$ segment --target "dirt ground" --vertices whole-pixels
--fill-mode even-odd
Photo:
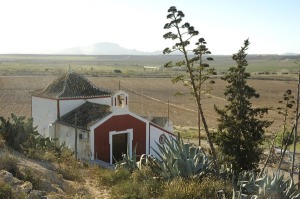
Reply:
[[[176,126],[187,127],[185,126],[193,127],[197,125],[196,108],[195,104],[192,98],[189,94],[189,90],[180,83],[172,84],[170,78],[128,78],[94,77],[87,77],[92,83],[99,87],[113,91],[121,89],[129,93],[129,107],[131,111],[144,116],[169,116]],[[58,76],[0,76],[0,116],[9,117],[11,113],[31,117],[31,92],[38,89],[43,89]],[[282,130],[283,120],[283,116],[277,113],[277,107],[283,106],[277,102],[283,99],[283,94],[287,89],[291,89],[294,95],[296,95],[297,81],[261,80],[248,80],[249,85],[255,88],[261,97],[252,101],[253,105],[259,107],[267,107],[271,108],[268,115],[264,119],[274,121],[272,125],[268,130],[268,134],[273,134]],[[212,89],[209,94],[203,94],[203,98],[202,103],[209,128],[216,128],[218,116],[214,110],[214,106],[223,107],[227,103],[223,93],[227,83],[217,78],[214,85],[203,85],[208,90]],[[298,183],[298,172],[296,170],[294,180]],[[185,95],[178,96],[174,96],[179,91]],[[300,162],[299,156],[296,162]],[[91,184],[94,182],[86,182]],[[294,122],[289,120],[290,123]],[[105,195],[108,193],[102,193]]]
[[[131,111],[144,116],[169,116],[176,126],[196,126],[197,122],[196,111],[196,105],[192,98],[189,94],[189,90],[180,83],[172,84],[170,78],[123,78],[101,77],[87,77],[90,81],[99,87],[115,91],[119,89],[119,82],[121,89],[129,93],[129,105]],[[8,116],[12,113],[29,117],[31,116],[31,92],[35,90],[44,88],[56,78],[56,76],[0,76],[0,115],[4,116]],[[274,122],[268,130],[271,134],[281,130],[283,122],[283,116],[277,113],[277,107],[283,106],[277,102],[282,99],[284,93],[287,89],[291,89],[295,95],[296,93],[297,81],[255,80],[248,80],[249,85],[254,87],[260,95],[260,98],[253,100],[253,106],[268,107],[273,108],[265,118]],[[217,125],[217,120],[218,116],[214,110],[214,106],[223,108],[226,103],[223,93],[227,83],[217,78],[214,85],[203,85],[207,90],[211,89],[210,94],[203,94],[202,101],[205,115],[210,128],[215,128]],[[178,92],[184,93],[180,96],[174,96]]]

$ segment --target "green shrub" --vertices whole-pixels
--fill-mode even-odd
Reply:
[[[203,198],[217,198],[217,193],[220,191],[222,191],[227,199],[232,197],[232,190],[233,188],[231,182],[222,180],[212,177],[207,177],[202,180],[201,179],[199,190]]]
[[[0,149],[3,148],[5,148],[5,142],[4,138],[0,135]]]
[[[11,199],[13,198],[12,191],[11,187],[7,184],[1,181],[0,182],[0,199]]]
[[[165,184],[165,189],[162,198],[172,198],[176,199],[195,198],[202,198],[200,197],[200,193],[198,190],[199,185],[198,182],[189,179],[189,180],[179,177],[174,179],[168,183]]]
[[[37,159],[54,161],[58,158],[61,157],[63,152],[66,148],[64,144],[57,147],[55,142],[56,140],[41,136],[37,131],[37,127],[33,127],[33,122],[32,118],[27,118],[23,116],[17,116],[12,113],[10,118],[6,119],[0,116],[0,148],[4,146],[4,141],[9,146],[18,151],[23,153],[29,157]],[[64,157],[60,158],[65,161]]]
[[[138,182],[142,182],[146,180],[153,179],[153,178],[155,175],[152,170],[149,166],[146,166],[144,167],[140,170],[136,170],[133,172],[131,178],[132,176],[133,181]]]
[[[98,176],[99,180],[99,184],[103,186],[107,186],[111,187],[111,193],[113,198],[158,198],[162,192],[162,188],[161,181],[153,177],[154,175],[149,167],[145,166],[140,170],[135,170],[131,173],[129,170],[122,168],[115,171],[98,167],[94,172]]]
[[[116,172],[111,173],[111,182],[113,182],[113,184],[116,184],[120,181],[125,181],[129,179],[131,175],[131,173],[127,170],[123,169],[119,169],[119,170],[114,171]]]
[[[72,197],[74,199],[91,199],[93,198],[90,194],[88,190],[89,189],[83,188],[85,187],[81,187],[77,189],[76,188],[74,195],[70,196],[70,198]]]
[[[80,172],[78,168],[73,168],[68,165],[67,166],[67,162],[66,164],[60,164],[58,167],[58,173],[62,175],[64,179],[74,181],[82,181],[82,177]]]
[[[39,151],[35,149],[30,149],[29,149],[27,154],[26,152],[27,157],[34,159],[45,161],[52,162],[57,162],[58,160],[58,158],[54,151],[46,150],[48,151]]]
[[[17,165],[18,163],[18,159],[10,155],[9,152],[5,151],[7,152],[2,153],[0,156],[0,170],[5,170],[13,174],[13,176],[15,176],[19,173]]]
[[[132,173],[131,177],[133,186],[135,186],[139,187],[139,196],[141,196],[143,198],[157,198],[161,195],[163,191],[163,187],[164,181],[163,181],[159,178],[153,177],[154,175],[153,171],[148,167],[144,167],[140,170],[136,170]]]
[[[31,141],[31,137],[34,135],[38,135],[38,133],[35,126],[34,128],[33,126],[33,122],[32,118],[27,119],[23,116],[17,116],[12,113],[10,118],[6,119],[2,117],[0,117],[0,135],[5,139],[7,144],[16,150],[21,152],[22,151],[22,147],[24,147],[32,145]]]
[[[125,181],[121,181],[117,184],[113,186],[112,185],[111,193],[113,198],[146,198],[144,199],[153,198],[158,198],[161,196],[162,192],[161,183],[156,180],[152,179],[154,180],[149,180],[142,182],[135,182],[131,180]]]
[[[179,178],[175,178],[171,181],[170,182],[165,184],[164,191],[162,197],[163,198],[183,199],[188,198],[218,198],[218,192],[222,190],[226,198],[231,198],[232,191],[232,187],[229,182],[224,182],[224,181],[213,178],[209,178],[207,177],[201,180],[197,179],[189,178],[191,179],[184,179],[180,177]]]
[[[131,175],[130,171],[129,171],[125,169],[121,169],[114,171],[106,169],[99,169],[101,170],[99,173],[99,182],[101,185],[110,186],[115,185],[122,182],[123,181],[128,181]]]
[[[77,167],[79,166],[77,161],[74,156],[74,152],[72,152],[69,148],[63,147],[60,151],[58,155],[57,161],[58,163],[62,163],[67,162],[70,166],[78,168]]]
[[[283,149],[285,145],[289,145],[288,146],[294,143],[294,136],[290,137],[292,138],[289,137],[290,133],[291,132],[287,130],[284,132],[279,132],[277,137],[276,138],[276,145],[279,146],[283,146]]]
[[[83,168],[83,165],[75,159],[74,154],[71,150],[67,148],[63,148],[60,153],[58,159],[55,161],[58,162],[58,171],[61,175],[62,173],[63,178],[67,180],[78,181],[82,181],[81,171],[80,173],[79,169]]]
[[[136,170],[132,173],[125,169],[121,169],[114,172],[108,170],[101,173],[101,185],[112,186],[111,193],[112,193],[112,197],[117,198],[157,198],[161,195],[163,190],[162,185],[163,182],[156,178],[153,178],[152,170],[148,167],[144,167],[140,170]]]
[[[159,198],[159,197],[162,193],[163,189],[162,188],[162,183],[164,182],[161,182],[156,179],[150,177],[140,173],[142,171],[136,170],[128,180],[121,180],[116,184],[112,187],[111,191],[113,199],[114,198],[146,198],[144,199],[153,198]]]
[[[35,135],[31,134],[29,139],[22,147],[22,152],[31,158],[48,161],[52,162],[56,162],[60,163],[61,162],[69,161],[71,155],[72,157],[74,153],[70,151],[71,150],[67,148],[64,143],[59,146],[56,146],[56,139],[51,139],[48,137],[44,137],[40,135]]]
[[[40,186],[42,181],[40,176],[36,174],[35,174],[33,170],[28,168],[25,168],[24,172],[20,172],[16,177],[21,180],[31,182],[33,187],[33,189],[38,190],[42,189],[41,188],[41,186]]]
[[[136,199],[143,198],[141,195],[141,186],[143,185],[139,185],[130,181],[122,181],[117,185],[113,186],[111,190],[112,196],[114,198],[122,199],[123,198],[134,198]]]
[[[116,70],[115,68],[114,73],[122,73],[122,71],[117,69]]]

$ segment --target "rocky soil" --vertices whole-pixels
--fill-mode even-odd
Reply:
[[[80,180],[73,181],[64,179],[63,175],[59,173],[59,167],[53,163],[46,162],[29,159],[17,152],[4,150],[0,148],[0,157],[6,156],[16,160],[16,168],[9,171],[0,168],[0,183],[9,185],[12,189],[14,199],[15,198],[22,198],[37,199],[42,198],[46,199],[67,198],[103,198],[105,199],[110,198],[110,193],[107,187],[102,187],[97,184],[97,176],[93,175],[93,169],[89,167],[84,167],[76,171],[80,177]],[[17,175],[15,174],[17,169]]]

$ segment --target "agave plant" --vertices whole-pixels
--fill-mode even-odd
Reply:
[[[153,171],[162,177],[167,178],[181,177],[185,178],[192,177],[197,177],[202,176],[208,173],[213,171],[212,166],[212,161],[205,154],[201,147],[193,147],[189,144],[183,142],[182,137],[181,139],[180,134],[177,139],[172,137],[168,138],[166,137],[165,141],[163,145],[157,143],[159,151],[152,148],[156,154],[157,158],[156,157],[148,158],[149,164]]]
[[[266,173],[261,178],[257,178],[254,172],[248,172],[242,174],[239,179],[235,190],[233,192],[233,199],[238,198],[270,198],[291,199],[295,199],[300,198],[300,193],[296,185],[291,178],[285,181],[283,174],[277,172],[271,176]]]
[[[141,160],[137,161],[136,146],[135,146],[132,152],[132,156],[129,155],[129,147],[127,147],[127,154],[122,154],[122,160],[117,162],[116,163],[116,170],[121,169],[119,168],[124,168],[132,172],[137,169],[141,170],[143,165],[147,163],[147,159],[148,159],[146,155],[145,154],[141,155],[140,159]]]

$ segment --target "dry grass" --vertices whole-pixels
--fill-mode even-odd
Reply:
[[[120,78],[98,77],[88,77],[96,86],[112,90],[113,91],[118,90],[120,80],[122,89],[129,93],[130,98],[129,105],[131,111],[143,116],[168,116],[168,99],[170,104],[169,109],[169,116],[176,126],[196,126],[196,106],[189,93],[188,89],[180,84],[172,84],[170,78]],[[10,113],[13,112],[19,115],[31,116],[31,100],[30,93],[34,90],[44,88],[56,78],[55,76],[34,76],[30,77],[22,76],[8,76],[4,77],[0,77],[0,115],[5,116],[10,116]],[[255,88],[261,97],[257,100],[253,100],[253,105],[257,106],[277,108],[279,106],[278,101],[282,99],[282,96],[286,89],[290,89],[296,94],[296,81],[260,80],[249,80],[248,83]],[[216,84],[206,86],[212,88],[210,95],[205,95],[202,102],[209,127],[214,129],[217,125],[217,115],[214,110],[214,106],[223,107],[226,103],[223,95],[226,83],[220,79],[216,79]],[[275,122],[268,131],[275,132],[280,130],[282,125],[282,116],[278,115],[276,111],[270,111],[266,118]],[[187,94],[180,96],[173,96],[178,91]]]

